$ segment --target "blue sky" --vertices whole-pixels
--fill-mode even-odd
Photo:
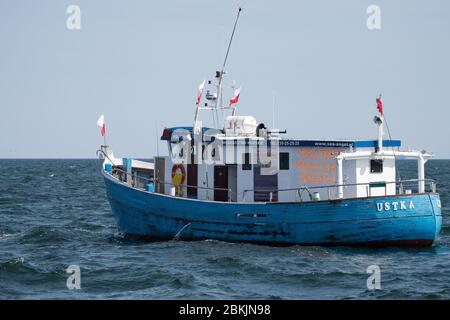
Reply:
[[[430,150],[439,158],[450,158],[450,15],[450,2],[445,0],[381,1],[350,0],[286,1],[252,1],[170,0],[166,1],[0,0],[0,158],[92,158],[102,141],[96,121],[101,112],[105,114],[109,142],[117,155],[149,158],[156,153],[155,133],[165,126],[191,125],[194,117],[194,103],[199,82],[212,77],[221,64],[238,5],[244,6],[227,68],[227,80],[243,86],[237,114],[255,116],[258,122],[272,124],[272,97],[275,92],[275,125],[287,130],[290,137],[307,138],[340,138],[367,139],[376,137],[376,127],[371,121],[376,112],[375,97],[383,92],[384,108],[393,138],[402,139],[404,147]],[[66,26],[66,9],[71,3],[81,7],[81,30],[68,30]],[[366,25],[368,6],[373,4],[381,7],[381,30],[369,30]]]

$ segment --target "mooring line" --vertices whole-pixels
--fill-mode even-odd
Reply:
[[[179,239],[181,232],[185,230],[191,223],[190,222],[188,223],[181,228],[176,234],[173,239],[175,240],[179,240]]]

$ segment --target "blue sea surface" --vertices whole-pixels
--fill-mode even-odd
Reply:
[[[441,236],[431,248],[366,248],[332,247],[275,247],[208,240],[195,242],[173,241],[148,243],[124,237],[118,231],[105,192],[104,183],[99,171],[99,160],[0,160],[0,299],[450,299],[450,160],[431,160],[426,164],[427,178],[436,179],[443,207],[443,225]],[[367,289],[367,267],[376,264],[381,268],[381,290]],[[81,289],[68,289],[66,284],[69,274],[65,272],[70,265],[79,265],[81,272]],[[402,178],[417,178],[417,164],[412,161],[399,161],[399,168]]]

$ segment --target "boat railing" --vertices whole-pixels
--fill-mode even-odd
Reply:
[[[184,189],[188,189],[191,188],[200,190],[217,191],[227,192],[227,201],[230,202],[232,201],[232,195],[234,191],[230,188],[215,188],[199,186],[191,185],[177,185],[173,183],[156,181],[155,184],[158,185],[167,185],[175,187],[181,188],[181,191],[184,192]]]
[[[138,175],[134,172],[128,172],[114,165],[111,170],[111,174],[118,179],[123,182],[127,182],[126,176],[129,176],[131,178],[129,184],[133,187],[142,189],[146,190],[146,185],[151,184],[155,186],[155,190],[161,190],[161,186],[172,186],[176,188],[180,188],[180,193],[184,193],[184,189],[188,189],[191,188],[203,190],[227,192],[227,201],[232,202],[232,195],[234,191],[230,188],[215,188],[199,186],[191,185],[180,185],[168,182],[157,181],[157,179],[143,177]]]
[[[417,186],[419,182],[424,182],[427,187],[425,191],[436,193],[436,184],[434,180],[430,179],[409,179],[406,180],[383,182],[352,183],[352,184],[313,186],[303,186],[292,188],[273,189],[267,188],[247,189],[243,190],[243,202],[247,202],[247,195],[250,193],[265,193],[268,197],[269,202],[274,202],[274,199],[278,198],[278,193],[283,192],[293,192],[299,202],[310,201],[318,201],[323,193],[319,191],[326,190],[325,194],[327,198],[321,200],[338,200],[337,191],[340,186],[348,190],[349,187],[364,187],[366,197],[388,195],[414,194],[419,192]],[[384,190],[383,194],[371,192],[373,188],[383,188]],[[388,186],[394,184],[395,186],[395,192],[388,190]],[[357,196],[348,196],[345,198],[352,198]],[[308,198],[305,200],[304,194]]]
[[[352,184],[313,186],[303,186],[292,188],[270,189],[259,188],[255,189],[247,189],[243,190],[242,202],[249,202],[248,194],[262,193],[268,195],[268,202],[278,202],[278,193],[287,192],[294,192],[293,202],[301,202],[323,200],[333,200],[340,199],[337,195],[339,186],[344,188],[344,196],[346,190],[351,187],[359,187],[363,186],[365,191],[365,197],[409,194],[419,193],[417,187],[419,182],[424,182],[426,188],[425,192],[431,192],[436,193],[436,184],[434,180],[430,179],[410,179],[397,181],[383,182],[353,183]],[[128,183],[133,187],[146,190],[146,186],[150,184],[154,185],[155,191],[162,190],[161,186],[169,185],[178,189],[178,194],[184,194],[190,188],[200,190],[227,192],[226,200],[229,202],[237,200],[237,191],[230,188],[218,188],[190,185],[179,185],[168,182],[158,181],[153,178],[148,178],[140,176],[135,172],[128,172],[116,166],[111,167],[111,175],[124,182]],[[364,197],[364,196],[356,196],[356,189],[351,194],[343,197],[344,198]],[[378,192],[373,193],[372,188],[383,189],[383,193]],[[394,184],[395,186],[394,190],[387,187]],[[212,197],[214,200],[214,195],[211,197],[208,191],[207,200]],[[319,199],[325,194],[326,199]],[[125,177],[132,178],[128,181]],[[320,191],[327,190],[324,192]]]

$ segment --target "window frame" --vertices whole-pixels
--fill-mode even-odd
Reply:
[[[285,171],[289,171],[290,169],[290,152],[280,152],[279,155],[279,169]],[[286,165],[287,163],[287,167],[283,167],[283,160],[288,162],[285,162]],[[287,159],[282,159],[282,156],[286,156],[287,154]]]
[[[370,173],[373,174],[382,174],[384,170],[384,163],[383,159],[370,159]],[[377,164],[375,168],[376,169],[380,169],[380,171],[376,171],[373,169],[376,162]]]
[[[244,154],[243,152],[243,159],[242,168],[241,166],[242,171],[248,171],[252,170],[252,166],[251,161],[250,154],[249,152],[245,152]]]

